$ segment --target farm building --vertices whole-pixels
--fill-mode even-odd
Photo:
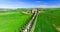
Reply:
[[[32,13],[38,12],[37,11],[37,9],[32,9]]]

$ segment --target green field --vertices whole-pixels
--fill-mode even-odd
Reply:
[[[27,11],[23,9],[22,10],[18,9],[19,10],[6,11],[1,11],[0,14],[0,32],[19,32],[23,29],[24,29],[29,20],[31,19],[32,15],[33,14],[28,14],[22,13],[23,11],[31,13],[31,10],[28,11],[27,9]],[[44,8],[42,12],[37,14],[37,16],[35,28],[33,27],[31,28],[34,28],[34,32],[57,32],[59,31],[55,28],[60,27],[60,8],[45,8],[45,10]],[[40,9],[40,7],[38,11],[39,13]]]
[[[19,30],[21,30],[31,17],[31,14],[25,14],[21,12],[5,12],[3,13],[4,12],[0,13],[0,32],[19,32]]]
[[[58,32],[56,29],[57,26],[60,26],[60,9],[46,9],[46,11],[45,9],[43,13],[39,13],[38,15],[37,22],[34,32]],[[53,24],[55,24],[56,27],[55,28]]]

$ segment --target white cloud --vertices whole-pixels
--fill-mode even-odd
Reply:
[[[36,6],[32,5],[33,8],[60,8],[60,5],[40,5]]]
[[[14,8],[25,7],[23,6],[27,3],[21,2],[13,2],[9,1],[11,2],[0,3],[0,8]]]
[[[41,5],[37,7],[43,8],[46,8],[48,6],[46,5]]]

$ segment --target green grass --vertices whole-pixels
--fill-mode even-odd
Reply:
[[[59,32],[55,29],[57,28],[52,25],[55,24],[56,26],[60,26],[60,10],[46,10],[48,11],[44,11],[44,13],[40,13],[38,16],[37,22],[34,32]]]
[[[52,11],[47,11],[44,13],[48,20],[52,22],[50,23],[57,25],[55,26],[60,26],[60,10],[50,10]]]
[[[22,29],[22,27],[27,23],[25,22],[29,22],[28,21],[31,16],[32,15],[26,14],[24,14],[20,12],[3,12],[5,13],[0,13],[0,32],[17,32]]]

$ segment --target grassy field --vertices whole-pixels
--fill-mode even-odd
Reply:
[[[45,13],[39,13],[36,26],[34,32],[58,32],[56,29],[57,26],[60,26],[60,10],[58,9],[48,9],[43,12]],[[53,25],[54,23],[56,26],[55,28]]]
[[[5,12],[3,13],[4,12],[0,13],[0,32],[20,32],[18,31],[22,29],[22,28],[28,21],[31,16],[30,14],[24,14],[20,12]]]

